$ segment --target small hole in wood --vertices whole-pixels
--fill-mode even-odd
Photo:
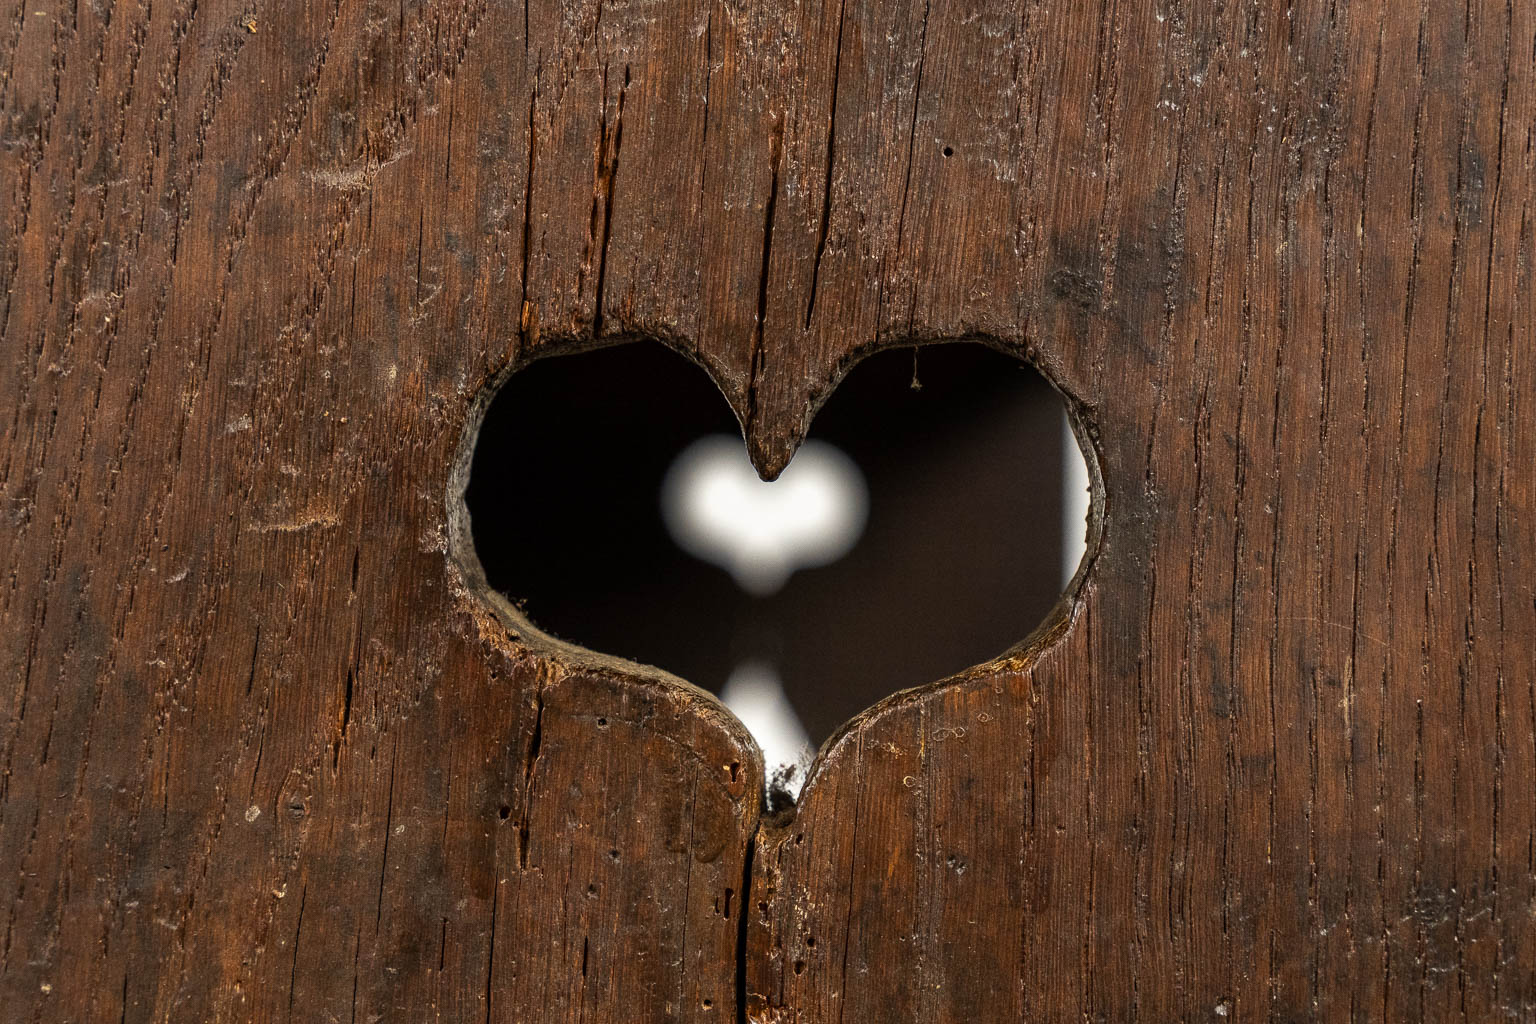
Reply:
[[[953,147],[947,145],[942,148],[942,153],[944,157],[948,158],[953,156],[954,152]]]
[[[511,809],[509,805],[502,805],[499,809],[498,814],[500,819],[504,821],[510,817]]]

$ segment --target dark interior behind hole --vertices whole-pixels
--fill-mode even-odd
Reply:
[[[869,523],[854,550],[834,565],[796,572],[778,594],[751,598],[721,569],[692,557],[673,544],[660,515],[660,483],[673,458],[694,439],[710,433],[741,433],[722,396],[703,371],[659,344],[646,342],[537,361],[510,378],[489,408],[477,445],[466,497],[476,549],[490,583],[548,633],[589,648],[659,666],[717,693],[737,664],[755,658],[772,663],[814,744],[854,714],[894,691],[938,679],[1003,652],[1038,625],[1062,591],[1062,399],[1032,368],[978,344],[948,344],[882,352],[857,365],[814,419],[811,435],[841,447],[863,469],[870,492]]]

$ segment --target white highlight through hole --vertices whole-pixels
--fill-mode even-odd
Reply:
[[[1063,407],[1062,414],[1062,543],[1061,548],[1063,585],[1069,584],[1079,568],[1086,551],[1088,523],[1091,512],[1091,483],[1086,462],[1080,448],[1069,417]]]
[[[796,570],[830,564],[849,552],[861,534],[868,516],[868,492],[862,473],[852,459],[834,446],[818,440],[806,441],[776,481],[760,480],[739,437],[712,434],[693,443],[680,454],[669,469],[662,488],[662,512],[670,534],[685,551],[727,570],[743,590],[759,598],[778,592]]]
[[[793,797],[798,797],[813,752],[808,735],[789,701],[780,678],[772,666],[763,661],[748,661],[740,665],[732,672],[721,693],[722,702],[739,718],[756,740],[763,753],[764,766],[771,783],[777,782]]]

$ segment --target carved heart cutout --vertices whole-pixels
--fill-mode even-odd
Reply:
[[[475,549],[489,582],[531,619],[517,625],[622,657],[656,664],[717,693],[735,680],[725,697],[748,721],[803,721],[804,735],[785,729],[779,746],[758,731],[769,769],[808,741],[818,744],[853,714],[897,690],[936,680],[997,656],[1031,634],[1061,594],[1064,544],[1062,470],[1082,467],[1078,453],[1064,453],[1063,405],[1056,391],[1025,364],[982,346],[958,344],[880,353],[854,368],[818,413],[809,438],[775,483],[758,480],[728,409],[708,376],[658,344],[633,344],[535,361],[509,377],[484,417],[466,495]],[[1073,541],[1085,532],[1079,509]]]

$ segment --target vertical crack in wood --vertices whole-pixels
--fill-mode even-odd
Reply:
[[[767,478],[776,477],[779,468],[770,464],[779,462],[777,458],[770,460],[764,454],[759,435],[759,392],[765,360],[764,345],[775,216],[780,185],[784,126],[782,117],[775,121],[770,143],[771,176],[769,194],[765,204],[762,253],[756,317],[750,363],[745,430],[752,459],[760,474]]]
[[[598,171],[598,189],[594,192],[593,211],[594,232],[596,228],[597,208],[600,192],[603,212],[600,236],[598,240],[598,265],[594,291],[593,337],[602,337],[604,290],[611,229],[615,183],[622,137],[624,103],[631,77],[630,65],[626,64],[618,95],[610,150],[608,129],[606,123],[606,83],[603,121],[600,131],[600,161]]]
[[[257,622],[255,629],[245,689],[245,695],[249,696],[253,690],[260,647],[261,629],[261,623]],[[0,799],[3,799],[4,792],[0,789]]]
[[[542,743],[542,721],[545,707],[544,680],[541,676],[536,697],[535,719],[524,766],[524,788],[521,818],[518,825],[518,845],[519,869],[527,870],[528,858],[533,779]]]
[[[1505,636],[1502,517],[1506,499],[1504,491],[1504,467],[1513,463],[1506,452],[1499,462],[1498,496],[1493,517],[1495,591],[1497,595],[1498,647],[1494,685],[1494,758],[1490,823],[1490,863],[1489,900],[1494,918],[1500,917],[1501,903],[1499,862],[1501,813],[1503,808],[1505,763],[1508,756],[1505,716]],[[1481,392],[1478,409],[1478,440],[1488,397],[1490,325],[1494,320],[1496,243],[1503,195],[1503,169],[1512,61],[1513,1],[1505,5],[1502,74],[1494,177],[1489,219],[1490,224],[1483,312]],[[1502,1003],[1503,981],[1502,972],[1507,959],[1505,929],[1497,930],[1491,982],[1496,1006]],[[1481,466],[1480,443],[1474,455],[1474,467]],[[1469,601],[1478,588],[1469,578]],[[1357,580],[1359,555],[1355,555]]]
[[[360,975],[360,951],[361,931],[354,933],[354,950],[353,973],[350,1006],[350,1024],[355,1024]]]
[[[530,257],[532,242],[532,207],[536,169],[537,136],[536,117],[540,69],[536,69],[532,80],[528,109],[528,149],[523,207],[520,295],[521,309],[519,327],[524,349],[529,343],[537,340],[537,320],[528,296]],[[526,43],[526,9],[525,5],[525,47]]]
[[[398,755],[398,739],[392,747],[386,814],[377,896],[375,927],[375,937],[379,934],[382,917],[383,898],[386,884],[390,839],[392,828],[393,801]]]
[[[291,1022],[293,1015],[296,989],[297,967],[299,956],[299,948],[307,894],[307,883],[301,890],[301,897],[293,940],[290,969],[290,989],[288,994],[287,1011],[287,1017]]]
[[[832,198],[838,103],[846,0],[839,4],[838,24],[827,136],[822,209],[817,246],[813,264],[813,270],[804,326],[808,331],[812,321],[817,296],[820,268],[828,237]]]
[[[738,902],[738,910],[735,972],[736,1024],[747,1024],[747,983],[748,931],[754,859],[758,838],[761,833],[761,818],[754,825],[745,847],[741,896]]]
[[[486,1024],[491,1024],[492,1018],[496,930],[499,902],[500,883],[498,879],[493,886],[493,896],[491,912],[491,929],[488,941],[487,963],[484,999],[486,1008],[485,1015]]]
[[[897,222],[896,259],[901,260],[907,211],[915,153],[915,138],[918,121],[926,60],[926,41],[931,3],[925,3],[919,38],[919,54],[917,71],[914,86],[914,93],[903,185]],[[915,319],[917,280],[913,279],[913,301],[909,307],[907,331],[910,335],[914,330]],[[882,324],[877,320],[875,328],[877,332],[881,330]]]

